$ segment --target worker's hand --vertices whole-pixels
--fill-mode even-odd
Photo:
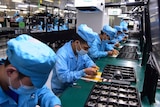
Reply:
[[[91,67],[90,68],[86,68],[85,67],[84,72],[88,75],[94,76],[97,75],[97,72],[95,68]]]
[[[60,105],[56,105],[53,107],[62,107]]]
[[[128,35],[126,35],[125,38],[128,38]]]
[[[111,56],[113,55],[113,51],[107,51],[108,55]]]
[[[124,41],[126,41],[128,39],[124,37],[123,40]]]
[[[118,55],[119,53],[119,51],[115,49],[113,51],[112,49],[113,55]]]
[[[92,68],[93,68],[97,71],[95,72],[99,71],[99,67],[97,66],[92,66]]]
[[[116,43],[115,46],[118,47],[120,46],[120,43]]]

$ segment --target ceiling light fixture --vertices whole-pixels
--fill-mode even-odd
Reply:
[[[43,0],[49,2],[54,2],[54,0]]]
[[[7,8],[7,6],[5,5],[0,5],[0,8]]]
[[[23,0],[12,0],[12,2],[23,3]]]

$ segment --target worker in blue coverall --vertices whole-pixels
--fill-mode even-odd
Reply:
[[[123,31],[126,35],[125,34],[125,38],[128,38],[128,35],[126,34],[128,31],[128,24],[126,20],[124,19],[122,19],[120,23],[120,27],[121,25],[123,29]]]
[[[23,22],[23,20],[24,18],[20,16],[20,14],[16,12],[14,15],[15,18],[15,22]]]
[[[116,37],[110,42],[114,43],[121,42],[121,41],[125,41],[126,40],[125,35],[125,33],[123,33],[123,27],[121,26],[114,26],[114,27],[117,31]]]
[[[95,37],[95,38],[94,42],[93,42],[91,47],[90,47],[88,55],[93,59],[99,58],[101,57],[105,57],[109,55],[110,55],[110,56],[114,54],[118,54],[118,51],[113,48],[115,47],[111,44],[107,44],[110,43],[110,39],[113,38],[116,33],[116,31],[108,25],[105,25],[101,31],[101,32],[100,34],[96,34]]]
[[[55,65],[53,69],[53,75],[51,80],[51,84],[52,90],[55,94],[59,95],[68,87],[73,85],[73,83],[74,83],[83,76],[87,75],[94,76],[97,74],[96,71],[96,66],[95,64],[87,54],[88,52],[89,47],[91,46],[94,39],[94,38],[91,34],[90,36],[90,32],[92,32],[92,28],[91,30],[86,24],[81,24],[78,28],[77,34],[74,36],[73,40],[70,41],[64,44],[57,52],[57,59]]]
[[[128,24],[126,20],[125,19],[121,19],[120,26],[127,27],[128,27]]]
[[[45,31],[47,27],[47,31],[47,32],[51,32],[54,31],[53,26],[54,28],[52,18],[51,14],[48,13],[47,16],[48,20],[47,18],[47,24],[48,22],[47,26],[46,25],[44,29]]]
[[[35,39],[30,36],[24,34],[12,39],[7,42],[8,48],[6,52],[8,58],[5,60],[4,64],[0,65],[0,107],[34,107],[38,105],[42,107],[60,107],[61,105],[60,99],[50,90],[43,84],[45,84],[52,69],[56,59],[56,55],[53,51],[53,50],[43,43]]]

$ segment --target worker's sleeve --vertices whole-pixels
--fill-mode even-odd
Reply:
[[[86,63],[85,62],[85,66],[86,68],[91,67],[96,65],[90,57],[86,54],[85,56],[84,54],[84,59]]]
[[[116,38],[113,39],[109,42],[113,43],[117,43],[118,41],[118,39]]]
[[[97,44],[95,40],[92,44],[92,45],[89,50],[89,55],[93,58],[95,58],[104,57],[108,55],[106,51],[101,51],[101,49],[98,49],[101,47],[98,47],[98,42]]]
[[[83,70],[75,71],[71,71],[69,66],[68,68],[67,62],[68,63],[70,59],[69,60],[69,56],[65,55],[57,55],[57,60],[55,65],[56,73],[58,77],[59,80],[63,83],[71,83],[79,79],[83,76],[85,76],[85,72]],[[74,64],[71,66],[75,66],[75,63],[73,62],[69,62]]]
[[[61,105],[61,101],[60,100],[50,89],[45,86],[43,86],[40,90],[39,88],[37,92],[38,96],[38,103],[40,106],[41,107],[54,107],[56,105]]]
[[[119,42],[123,40],[123,36],[121,34],[119,37],[118,35],[118,40]]]
[[[114,44],[110,44],[106,43],[105,46],[105,50],[110,51],[114,49]]]

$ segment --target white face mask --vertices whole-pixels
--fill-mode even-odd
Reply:
[[[111,41],[107,39],[106,40],[102,40],[103,43],[109,43]]]
[[[76,47],[76,50],[77,54],[82,55],[84,55],[88,53],[89,52],[83,49],[82,48],[80,44],[79,43],[80,48],[80,52]]]
[[[34,93],[37,89],[37,88],[33,86],[29,86],[23,85],[21,81],[20,82],[20,87],[17,89],[16,89],[12,87],[10,77],[9,79],[9,88],[13,91],[18,94],[30,94]]]

